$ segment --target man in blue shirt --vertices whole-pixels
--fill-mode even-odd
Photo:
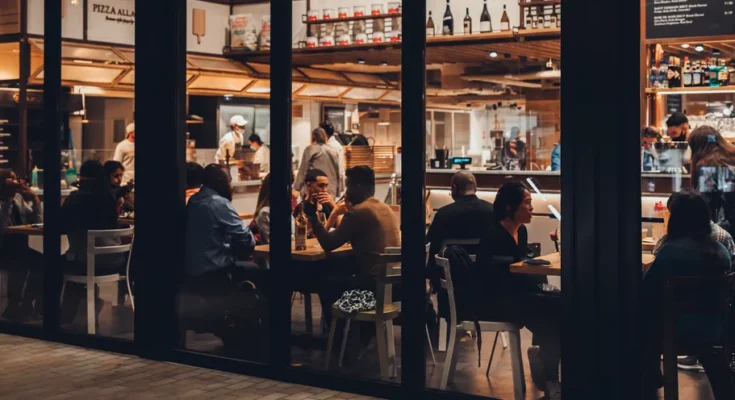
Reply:
[[[231,204],[232,194],[232,189],[229,176],[221,166],[215,164],[211,164],[204,169],[202,186],[199,192],[193,195],[190,199],[187,207],[186,234],[186,260],[185,269],[187,277],[220,276],[227,276],[229,270],[235,269],[235,258],[241,259],[251,253],[255,245],[254,237]]]

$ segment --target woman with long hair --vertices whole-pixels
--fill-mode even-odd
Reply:
[[[657,254],[656,259],[645,275],[641,286],[642,324],[644,328],[645,346],[644,372],[646,389],[651,398],[660,384],[660,366],[661,344],[663,340],[663,310],[661,306],[664,283],[667,278],[678,276],[718,276],[729,272],[731,268],[730,254],[723,245],[712,239],[709,209],[703,197],[695,191],[687,190],[673,194],[669,202],[671,211],[666,238]],[[717,341],[721,335],[722,323],[716,315],[680,315],[675,328],[677,341],[682,341],[692,346],[706,348]],[[699,359],[707,374],[716,399],[732,399],[732,388],[729,384],[728,370],[725,363],[708,350],[690,355]],[[701,296],[703,293],[691,293],[692,296]]]
[[[692,187],[697,189],[704,197],[709,207],[711,219],[732,234],[735,226],[735,146],[730,143],[714,128],[710,126],[700,126],[690,133],[688,141],[692,155]]]
[[[310,145],[304,149],[299,170],[295,178],[294,185],[294,189],[301,190],[304,186],[306,174],[309,170],[317,169],[326,173],[329,180],[329,194],[335,199],[339,197],[343,190],[343,186],[340,174],[339,163],[339,155],[334,149],[327,144],[328,139],[325,131],[321,128],[316,128],[312,132]]]

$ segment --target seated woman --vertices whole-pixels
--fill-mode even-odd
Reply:
[[[694,191],[684,191],[673,194],[669,202],[670,216],[666,238],[657,254],[656,259],[644,277],[641,288],[642,324],[647,342],[644,346],[646,353],[644,368],[647,395],[654,399],[656,394],[656,390],[660,385],[660,358],[663,340],[661,299],[663,298],[663,288],[665,279],[673,276],[716,276],[728,273],[731,268],[730,255],[723,245],[712,239],[709,208],[703,197]],[[687,315],[677,319],[676,330],[677,343],[685,342],[696,347],[700,345],[705,350],[693,356],[698,357],[706,372],[716,399],[732,399],[735,394],[729,380],[728,370],[724,360],[713,356],[707,349],[720,338],[722,323],[717,316],[705,316]]]
[[[530,258],[534,254],[528,250],[528,234],[525,225],[531,222],[533,209],[531,193],[519,183],[506,183],[499,189],[494,202],[495,218],[497,222],[490,227],[478,246],[475,282],[475,313],[479,320],[516,322],[525,326],[533,332],[533,343],[539,346],[529,349],[529,358],[533,380],[537,386],[545,391],[548,399],[561,399],[561,385],[559,381],[559,364],[561,356],[559,332],[560,328],[560,300],[558,296],[546,294],[539,288],[539,283],[545,283],[545,278],[540,279],[535,276],[511,273],[508,268],[510,264]]]
[[[110,160],[103,165],[103,177],[105,181],[105,184],[112,194],[118,204],[118,214],[134,211],[134,196],[132,192],[134,185],[132,181],[130,181],[123,186],[122,181],[125,170],[121,162]]]

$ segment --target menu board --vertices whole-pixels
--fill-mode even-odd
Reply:
[[[735,33],[735,0],[646,0],[646,37],[650,39],[704,36],[729,35]]]

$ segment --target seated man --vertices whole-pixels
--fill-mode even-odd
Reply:
[[[303,209],[304,213],[308,215],[322,213],[324,217],[324,221],[328,221],[331,217],[332,212],[337,206],[334,200],[328,192],[329,184],[329,179],[326,173],[318,169],[312,169],[307,172],[304,180],[305,184],[305,194],[304,199],[296,208],[294,212],[294,218],[297,217],[299,212]],[[327,223],[326,230],[330,229],[335,225],[334,222],[331,224]],[[310,229],[309,237],[314,237]]]
[[[444,241],[448,239],[463,239],[482,238],[494,223],[494,210],[493,205],[486,201],[480,199],[476,196],[477,184],[474,175],[468,171],[459,171],[451,178],[451,196],[455,202],[438,209],[427,234],[427,242],[431,244],[429,261],[430,269],[434,273],[434,256],[438,254]],[[476,253],[476,249],[466,249],[472,254]]]
[[[186,185],[185,200],[187,205],[190,198],[199,191],[202,185],[203,167],[199,164],[195,162],[187,162],[186,167]]]

